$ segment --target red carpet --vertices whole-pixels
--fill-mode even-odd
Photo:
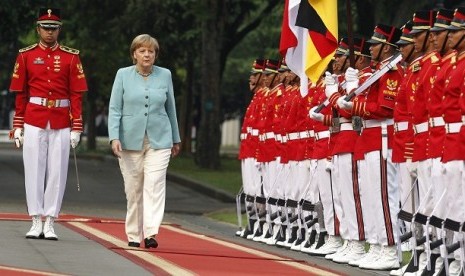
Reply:
[[[338,275],[326,269],[312,266],[305,263],[261,251],[241,245],[194,233],[175,225],[163,224],[157,237],[159,248],[147,250],[141,243],[141,248],[134,248],[128,247],[124,230],[124,221],[110,219],[86,217],[78,217],[70,215],[61,215],[57,222],[84,236],[101,244],[107,248],[127,258],[151,272],[157,275]],[[0,220],[29,220],[29,217],[16,214],[0,214]],[[0,267],[0,274],[2,274],[2,267]]]

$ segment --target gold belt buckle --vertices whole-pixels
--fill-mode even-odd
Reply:
[[[51,99],[47,100],[47,106],[48,108],[55,107],[56,101],[54,100],[49,100]]]

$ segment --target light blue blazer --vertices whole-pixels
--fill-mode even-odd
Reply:
[[[157,66],[153,66],[153,70],[146,80],[136,72],[135,65],[129,67],[118,69],[112,89],[109,106],[108,127],[110,141],[117,139],[121,141],[123,150],[142,150],[144,136],[147,135],[152,149],[164,149],[171,148],[174,143],[180,143],[180,138],[176,113],[173,85],[170,70]]]

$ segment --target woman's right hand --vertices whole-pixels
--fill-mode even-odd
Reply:
[[[111,141],[111,145],[112,151],[115,156],[119,158],[121,158],[121,153],[122,149],[120,140],[116,139]]]

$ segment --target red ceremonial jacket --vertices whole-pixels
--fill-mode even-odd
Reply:
[[[403,76],[403,70],[400,66],[396,66],[385,74],[373,84],[370,87],[364,95],[364,101],[359,100],[355,101],[352,110],[352,114],[360,117],[365,120],[381,120],[393,118],[393,111],[398,88]],[[381,134],[381,127],[373,127],[369,128],[364,128],[361,134],[357,140],[356,151],[362,151],[354,154],[356,156],[377,150],[381,150],[382,143]],[[392,149],[393,126],[391,125],[387,127],[388,135],[388,147]],[[377,64],[377,70],[385,63],[388,62],[389,59],[386,60]]]
[[[431,87],[434,82],[436,72],[439,65],[440,57],[438,52],[432,52],[425,55],[419,60],[419,65],[420,69],[414,87],[416,89],[411,89],[411,93],[407,98],[407,103],[408,111],[411,116],[413,126],[424,123],[428,124],[428,119],[427,100],[429,97]],[[419,161],[427,159],[428,137],[428,131],[424,132],[414,134],[414,147],[412,161]]]
[[[441,61],[436,73],[434,82],[431,89],[427,103],[427,107],[430,118],[442,117],[444,113],[443,106],[443,97],[446,84],[446,80],[451,73],[452,67],[456,62],[457,54],[456,50],[444,56]],[[437,158],[442,156],[442,153],[445,134],[445,126],[432,126],[430,123],[429,127],[428,158]]]
[[[44,129],[50,123],[50,129],[61,129],[70,127],[76,131],[82,131],[83,127],[82,122],[82,93],[88,90],[85,76],[79,56],[79,51],[57,44],[52,47],[46,47],[41,44],[35,44],[20,50],[16,60],[10,86],[10,90],[17,93],[16,98],[16,102],[15,115],[13,125],[14,128],[22,128],[25,123]],[[53,106],[55,100],[69,100],[69,106],[61,107],[57,107]],[[44,105],[37,104],[29,102],[30,97],[38,97],[43,99]]]
[[[465,52],[458,54],[456,63],[452,65],[451,72],[446,80],[446,84],[444,92],[443,104],[444,116],[444,120],[446,124],[461,123],[463,118],[461,118],[462,112],[459,103],[463,97],[465,62]],[[465,160],[465,151],[463,147],[463,140],[462,142],[460,133],[447,133],[445,137],[442,158],[442,162],[447,162],[455,160]]]

